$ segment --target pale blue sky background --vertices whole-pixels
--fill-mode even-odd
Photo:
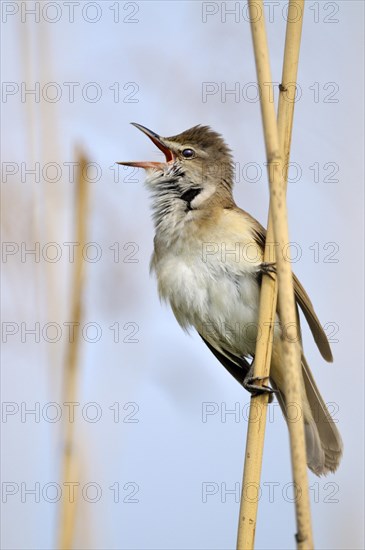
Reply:
[[[63,253],[60,262],[21,260],[20,253],[8,257],[3,270],[3,321],[19,324],[19,331],[3,345],[2,399],[20,410],[2,419],[2,480],[20,487],[2,506],[2,542],[4,549],[55,549],[58,507],[41,493],[47,483],[60,483],[61,422],[47,422],[47,402],[58,403],[64,418],[68,410],[62,405],[62,373],[67,336],[63,323],[70,321],[69,282],[71,267],[64,242],[73,241],[73,181],[69,182],[67,163],[74,161],[74,146],[81,146],[100,168],[101,177],[91,185],[89,238],[103,253],[99,262],[88,262],[83,323],[96,322],[102,333],[98,343],[83,341],[79,388],[77,423],[81,488],[91,482],[103,492],[96,504],[79,497],[75,549],[234,549],[239,506],[235,494],[224,494],[241,482],[249,398],[197,338],[184,335],[168,309],[159,305],[154,282],[148,271],[153,235],[148,198],[140,171],[129,182],[127,169],[119,168],[119,183],[113,182],[115,160],[151,160],[161,157],[148,140],[128,123],[135,120],[163,135],[174,135],[198,123],[208,124],[225,136],[242,171],[235,188],[236,202],[266,225],[268,197],[260,110],[246,86],[256,80],[250,31],[244,3],[225,3],[243,9],[225,19],[221,2],[111,2],[75,3],[73,22],[65,2],[42,4],[38,23],[23,11],[35,2],[2,2],[2,80],[6,83],[2,103],[2,159],[20,170],[3,181],[3,241],[31,246],[57,242]],[[303,94],[296,107],[291,161],[300,164],[302,177],[289,187],[290,236],[303,253],[294,268],[312,299],[322,323],[336,329],[333,365],[324,364],[304,323],[305,351],[326,401],[334,404],[346,451],[339,472],[322,480],[310,475],[314,532],[317,549],[363,549],[363,258],[362,254],[363,214],[363,7],[362,1],[307,2],[298,79]],[[287,430],[276,405],[267,430],[256,543],[258,549],[294,548],[294,506],[285,497],[291,478]],[[272,21],[268,26],[274,81],[280,81],[285,28],[282,10],[286,2],[269,2]],[[58,343],[36,342],[31,335],[21,342],[21,322],[26,328],[56,322],[64,329]],[[20,180],[23,171],[36,163],[58,162],[62,174],[58,182],[35,181],[31,174]],[[111,326],[119,322],[122,341],[138,324],[137,343],[114,343]],[[249,181],[246,163],[256,163],[263,172],[258,182]],[[21,416],[22,401],[29,410],[39,403],[40,421]],[[216,403],[217,412],[202,423],[202,403]],[[21,87],[33,88],[40,82],[39,103],[30,94],[22,102]],[[122,419],[133,413],[137,423],[112,421],[118,401]],[[202,89],[205,82],[213,83],[218,92],[202,101]],[[136,248],[123,248],[124,244],[137,243],[136,264],[121,261]],[[86,405],[94,401],[102,415],[99,422],[86,421],[96,411]],[[23,493],[39,482],[40,502]],[[223,409],[235,409],[237,402],[243,409],[243,416],[221,415]],[[237,82],[241,96],[221,96],[222,88],[232,89]],[[120,502],[115,504],[110,486],[120,487]],[[112,245],[120,245],[120,261],[114,263]],[[69,82],[75,82],[73,103],[68,98]],[[138,489],[133,502],[121,502]],[[203,498],[204,487],[216,493]],[[96,89],[101,100],[90,102]],[[51,103],[54,92],[61,93],[59,100]],[[206,9],[216,12],[203,18]]]

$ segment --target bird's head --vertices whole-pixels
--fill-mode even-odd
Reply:
[[[224,203],[232,201],[233,167],[231,152],[221,136],[209,127],[199,125],[172,137],[162,137],[147,128],[135,123],[131,123],[148,136],[152,141],[165,155],[164,161],[143,161],[121,162],[117,164],[144,168],[147,172],[146,185],[151,188],[154,194],[160,193],[164,194],[168,191],[174,191],[175,198],[179,198],[191,209],[198,208],[214,197]]]

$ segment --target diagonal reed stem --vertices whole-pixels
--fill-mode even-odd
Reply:
[[[279,243],[279,251],[289,242],[286,204],[287,170],[289,160],[295,100],[295,94],[304,7],[304,0],[290,0],[287,23],[282,80],[279,99],[278,118],[276,122],[273,90],[262,0],[249,0],[250,16],[258,81],[261,92],[261,104],[270,186],[270,203],[264,262],[275,262],[273,243]],[[267,276],[263,277],[261,291],[259,317],[260,337],[257,341],[255,356],[255,376],[267,378],[270,372],[273,332],[277,302],[277,285],[279,289],[279,306],[282,325],[288,328],[284,332],[285,371],[287,375],[286,392],[287,402],[301,404],[300,385],[300,352],[295,340],[297,336],[288,329],[292,326],[296,334],[297,323],[290,263],[279,253],[277,260],[278,282]],[[254,546],[268,398],[267,393],[251,399],[247,437],[237,544],[237,550],[251,550]],[[303,549],[313,548],[303,422],[289,423],[293,472],[295,485],[301,489],[301,498],[296,501],[297,534],[297,548]]]

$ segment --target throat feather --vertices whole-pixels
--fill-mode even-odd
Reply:
[[[185,201],[187,205],[187,210],[191,210],[191,203],[196,196],[201,192],[201,188],[191,188],[187,190],[180,196],[181,200]]]

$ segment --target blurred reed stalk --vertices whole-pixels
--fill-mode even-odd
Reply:
[[[295,100],[297,72],[304,10],[304,0],[289,0],[282,80],[280,88],[278,115],[276,122],[273,90],[271,72],[262,0],[248,0],[258,82],[261,93],[261,104],[270,187],[270,201],[268,227],[264,257],[264,262],[274,262],[272,243],[279,243],[279,250],[289,241],[286,203],[287,171],[289,160]],[[294,329],[284,331],[284,354],[287,402],[301,404],[300,385],[301,367],[299,347],[296,342],[297,320],[290,263],[280,253],[276,259],[278,286],[271,276],[264,275],[262,281],[259,316],[260,337],[257,341],[254,362],[255,376],[269,378],[272,347],[273,333],[278,293],[281,324]],[[254,548],[258,503],[268,399],[268,394],[262,394],[251,399],[246,448],[238,532],[237,550],[246,550]],[[308,549],[313,547],[303,421],[289,423],[293,475],[296,486],[302,490],[301,499],[296,499],[297,549]],[[251,488],[255,494],[249,494]]]
[[[64,389],[64,396],[65,402],[73,403],[77,401],[77,390],[81,333],[80,326],[82,314],[82,300],[84,281],[84,270],[85,264],[82,254],[83,249],[86,242],[87,228],[89,185],[85,177],[88,161],[82,153],[78,152],[76,156],[78,169],[76,181],[75,212],[75,240],[79,244],[75,249],[71,287],[71,318],[76,327],[73,336],[68,343],[65,362]],[[71,498],[72,490],[68,491],[64,490],[61,502],[59,529],[59,549],[66,550],[71,550],[74,536],[76,512],[76,499]],[[65,428],[62,473],[63,484],[77,482],[79,475],[78,460],[75,447],[75,423],[68,418]]]

